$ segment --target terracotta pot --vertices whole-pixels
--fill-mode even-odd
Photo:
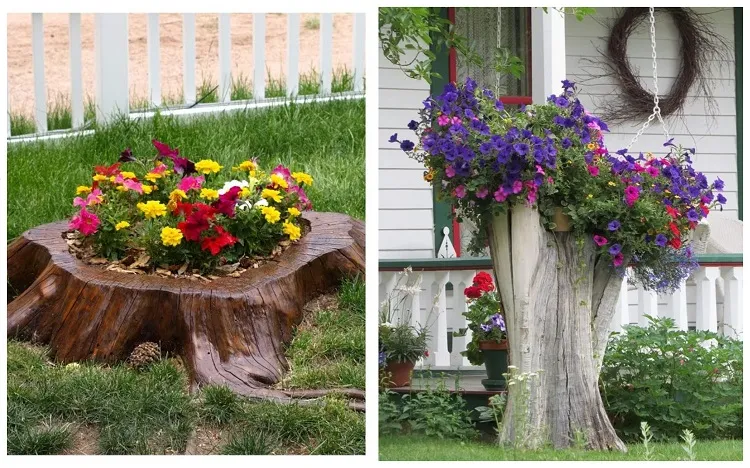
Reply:
[[[412,372],[415,366],[415,362],[408,361],[406,362],[400,362],[390,361],[386,363],[385,370],[388,375],[389,373],[389,387],[404,387],[410,385]]]
[[[555,209],[552,221],[554,222],[556,226],[552,231],[559,232],[569,232],[571,229],[571,220],[569,216],[563,213],[562,207],[555,207]]]
[[[506,339],[500,342],[490,341],[483,341],[479,342],[479,347],[482,351],[487,378],[480,381],[487,391],[499,391],[504,390],[507,386],[504,374],[508,372],[508,343]]]

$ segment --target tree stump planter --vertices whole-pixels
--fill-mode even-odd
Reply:
[[[160,342],[162,350],[181,355],[193,384],[223,384],[243,395],[287,401],[296,393],[269,388],[280,380],[288,365],[283,348],[292,338],[293,327],[301,322],[303,305],[319,294],[338,285],[343,278],[365,273],[365,224],[344,214],[309,212],[302,217],[309,225],[309,232],[274,260],[245,272],[239,278],[223,277],[209,283],[148,275],[124,274],[85,264],[70,254],[63,233],[68,229],[66,221],[47,224],[27,231],[8,247],[8,289],[21,293],[8,304],[7,336],[29,338],[49,345],[54,358],[61,362],[90,360],[112,363],[124,360],[136,345],[145,341]]]
[[[592,239],[577,240],[573,233],[548,231],[542,227],[538,210],[515,204],[508,213],[496,216],[493,220],[489,231],[492,262],[504,308],[508,334],[510,364],[517,367],[517,373],[533,373],[542,371],[538,379],[528,380],[528,397],[519,402],[513,397],[521,391],[519,385],[511,386],[500,436],[501,442],[532,448],[550,444],[557,448],[570,447],[578,434],[584,434],[589,449],[626,451],[626,447],[616,434],[605,411],[598,385],[598,378],[622,279],[610,265],[608,258],[595,259]]]

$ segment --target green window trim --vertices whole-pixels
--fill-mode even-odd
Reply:
[[[738,205],[738,219],[743,221],[743,134],[743,115],[742,111],[743,97],[743,82],[742,57],[743,45],[742,30],[743,24],[742,7],[734,7],[734,33],[735,55],[735,86],[736,118],[737,161]]]

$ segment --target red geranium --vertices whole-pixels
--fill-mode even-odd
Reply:
[[[201,242],[201,246],[202,250],[209,250],[213,256],[217,255],[221,250],[223,248],[227,246],[234,245],[237,239],[230,234],[221,227],[217,225],[214,229],[217,235],[212,237],[206,237]]]
[[[666,210],[669,215],[673,218],[675,218],[675,219],[679,217],[679,211],[676,209],[670,206],[666,206]]]
[[[670,246],[671,246],[675,249],[679,249],[681,246],[681,239],[678,237],[674,237],[676,238],[672,238],[669,242]]]
[[[466,297],[473,299],[479,298],[482,294],[483,290],[476,286],[470,286],[466,288],[465,287],[464,293]]]
[[[480,272],[475,275],[473,281],[473,285],[477,287],[484,292],[490,292],[494,290],[494,283],[493,279],[491,275],[485,272]]]
[[[669,224],[669,228],[674,236],[679,238],[680,237],[680,233],[679,229],[675,223],[671,222]]]

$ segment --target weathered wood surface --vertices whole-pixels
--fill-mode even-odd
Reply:
[[[604,258],[596,262],[592,240],[583,238],[580,245],[572,233],[547,231],[542,227],[538,211],[518,204],[509,213],[496,216],[490,228],[490,246],[493,264],[506,317],[508,333],[510,364],[517,367],[519,373],[539,373],[539,377],[529,384],[529,396],[521,401],[513,396],[519,395],[520,385],[510,386],[508,405],[500,435],[501,441],[534,449],[550,443],[557,448],[570,447],[581,433],[590,449],[627,450],[617,436],[606,414],[598,386],[598,378],[610,323],[613,316],[621,279]]]
[[[145,341],[159,342],[162,349],[182,356],[194,384],[222,383],[244,395],[288,401],[294,395],[270,387],[280,380],[288,365],[284,353],[284,345],[290,341],[294,326],[301,321],[304,304],[319,294],[339,284],[341,279],[365,272],[365,231],[363,223],[343,214],[309,212],[302,216],[310,224],[310,231],[273,261],[245,272],[239,278],[225,277],[209,283],[148,275],[124,274],[85,264],[71,255],[62,233],[67,230],[67,222],[50,223],[30,230],[8,246],[8,290],[20,293],[8,305],[8,336],[32,339],[49,345],[55,359],[63,363],[90,359],[110,363],[124,360],[136,345]]]

